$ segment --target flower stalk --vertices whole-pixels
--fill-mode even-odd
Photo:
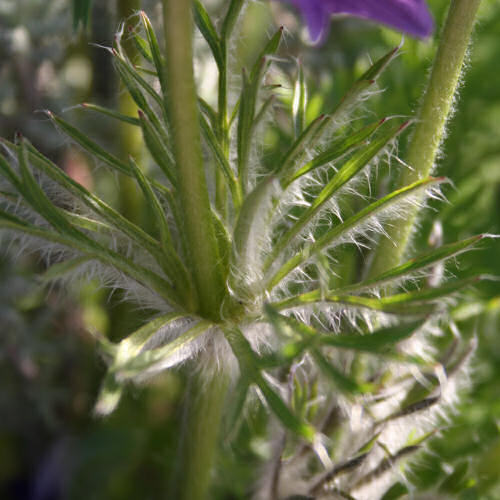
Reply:
[[[217,321],[225,287],[223,276],[216,263],[220,262],[207,187],[201,147],[196,94],[193,70],[192,37],[192,1],[163,0],[163,8],[167,66],[167,102],[169,117],[172,127],[173,147],[177,168],[177,178],[181,209],[183,213],[188,252],[199,301],[197,313]],[[175,497],[186,500],[201,500],[206,497],[208,489],[225,393],[225,378],[219,374],[215,374],[207,381],[195,375],[191,377],[191,388],[186,407],[186,420],[182,442],[180,481],[175,481],[179,486]],[[221,109],[221,131],[225,129],[226,111]],[[217,189],[219,202],[224,195],[218,178]]]
[[[202,377],[192,376],[185,404],[185,420],[182,433],[181,448],[179,455],[179,470],[172,479],[173,492],[169,498],[177,498],[181,500],[201,500],[206,498],[210,486],[212,466],[214,460],[224,401],[227,393],[227,386],[228,380],[225,374],[217,372],[207,381]]]
[[[437,155],[446,131],[446,122],[450,116],[471,36],[476,16],[481,0],[452,0],[433,66],[429,82],[422,103],[413,135],[408,149],[406,161],[411,167],[402,171],[399,183],[400,188],[428,176],[434,167]],[[407,217],[388,227],[388,237],[380,241],[370,273],[373,277],[400,263],[405,252],[416,220],[418,209],[414,207],[409,209]]]
[[[203,163],[192,61],[192,17],[190,1],[163,0],[163,7],[167,63],[168,109],[172,127],[173,148],[177,166],[178,192],[185,225],[185,234],[191,267],[199,301],[198,309],[200,314],[211,319],[217,319],[223,295],[224,286],[223,277],[216,263],[220,262],[211,212]]]

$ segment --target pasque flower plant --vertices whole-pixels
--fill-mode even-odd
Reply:
[[[383,116],[361,127],[352,122],[358,103],[367,99],[379,75],[397,54],[396,48],[375,62],[354,84],[341,101],[311,121],[306,121],[307,97],[305,74],[299,70],[289,117],[288,142],[275,166],[266,166],[258,157],[260,134],[280,97],[271,72],[283,33],[280,28],[256,56],[253,66],[243,71],[237,99],[228,99],[228,47],[245,0],[232,0],[218,30],[200,1],[193,1],[194,20],[211,51],[219,72],[217,108],[196,96],[192,64],[190,2],[164,0],[165,52],[146,14],[141,12],[141,26],[129,33],[120,32],[109,51],[122,82],[138,107],[137,116],[128,116],[88,103],[82,107],[139,128],[157,169],[149,175],[135,159],[120,160],[61,117],[47,113],[58,128],[108,168],[134,179],[155,218],[156,230],[147,233],[69,177],[21,136],[3,141],[1,226],[28,248],[40,251],[50,266],[45,277],[55,280],[94,275],[107,286],[122,288],[132,300],[151,311],[151,319],[116,345],[95,334],[109,369],[95,408],[99,415],[115,411],[126,383],[140,383],[176,365],[187,364],[193,373],[194,394],[176,498],[195,500],[206,496],[217,433],[224,408],[226,425],[234,432],[247,404],[264,404],[279,427],[269,438],[273,451],[251,493],[261,499],[301,497],[380,498],[398,476],[397,462],[416,453],[434,431],[436,417],[454,398],[473,345],[462,345],[447,313],[450,300],[479,277],[429,284],[426,279],[436,266],[477,244],[483,235],[429,249],[424,255],[401,258],[402,253],[376,251],[384,234],[404,225],[428,197],[439,197],[445,178],[434,177],[412,160],[414,179],[371,199],[359,196],[361,183],[369,183],[377,193],[373,172],[386,156],[391,146],[412,122]],[[455,59],[454,71],[433,81],[413,141],[433,161],[448,109],[440,109],[444,117],[432,117],[436,107],[426,103],[435,94],[450,105],[478,2],[453,1],[441,50],[461,50],[453,36],[462,40],[463,51]],[[325,30],[325,15],[343,12],[369,17],[418,36],[427,36],[433,23],[421,1],[293,1],[305,14],[314,39]],[[375,261],[352,282],[341,282],[335,277],[341,248],[371,247]],[[144,61],[142,66],[133,65],[122,48],[123,36],[132,37]],[[405,234],[392,236],[397,248],[406,247]],[[431,127],[432,137],[421,136],[419,127]]]

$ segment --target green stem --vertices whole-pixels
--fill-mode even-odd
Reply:
[[[452,0],[434,63],[428,86],[425,92],[416,127],[408,149],[406,161],[413,169],[404,169],[399,182],[399,187],[405,186],[429,175],[435,163],[436,157],[445,133],[446,125],[452,106],[473,28],[476,15],[481,0]],[[400,263],[407,246],[418,212],[418,208],[411,208],[403,221],[396,221],[388,231],[389,239],[383,239],[379,245],[370,272],[370,276],[375,276]]]
[[[179,469],[176,473],[172,483],[173,487],[169,497],[181,500],[205,500],[209,491],[213,460],[215,456],[219,425],[227,392],[228,377],[224,374],[217,372],[208,381],[206,376],[201,377],[196,375],[192,375],[186,402],[186,420],[183,427],[182,446],[178,463]]]
[[[196,93],[193,72],[192,41],[193,26],[190,0],[163,0],[163,8],[167,63],[168,108],[172,127],[173,147],[177,170],[179,199],[182,212],[190,263],[199,298],[199,314],[217,321],[224,291],[223,275],[220,271],[220,262],[206,182],[200,139]]]
[[[179,204],[181,208],[189,260],[199,300],[198,313],[217,322],[220,316],[220,308],[224,294],[225,287],[208,193],[201,147],[196,92],[193,71],[192,39],[193,29],[191,0],[162,0],[166,49],[167,71],[166,79],[169,119],[172,129],[173,147],[177,171]],[[176,494],[170,497],[182,500],[204,500],[209,488],[212,463],[215,453],[218,430],[225,395],[226,377],[217,373],[207,384],[206,377],[193,376],[187,409],[187,424],[182,445],[179,474],[174,479]]]

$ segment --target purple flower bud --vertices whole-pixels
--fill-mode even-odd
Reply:
[[[290,2],[299,9],[307,22],[311,38],[315,43],[325,38],[328,31],[330,14],[348,14],[367,19],[386,25],[419,38],[429,37],[433,29],[433,20],[424,0],[281,0]]]

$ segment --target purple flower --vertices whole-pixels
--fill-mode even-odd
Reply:
[[[285,0],[298,8],[306,20],[312,40],[316,42],[325,37],[328,31],[330,14],[348,14],[378,22],[419,38],[425,38],[431,34],[433,27],[433,20],[424,0]]]

